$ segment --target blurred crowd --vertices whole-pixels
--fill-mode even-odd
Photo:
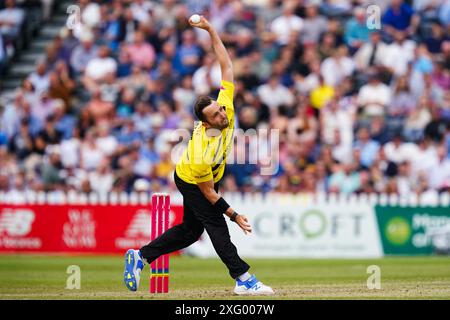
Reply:
[[[174,191],[172,151],[179,141],[173,139],[174,129],[193,130],[193,103],[198,95],[217,96],[221,75],[207,32],[191,29],[187,20],[192,13],[201,13],[210,20],[227,46],[235,68],[235,104],[237,127],[244,129],[279,129],[279,167],[273,175],[261,175],[261,164],[228,164],[222,191],[263,192],[291,192],[394,193],[402,195],[450,191],[450,0],[359,0],[304,0],[282,1],[267,0],[159,1],[137,0],[79,0],[81,14],[69,17],[70,22],[46,48],[46,60],[36,62],[36,70],[24,81],[11,102],[0,107],[0,191],[14,190],[103,192]],[[4,10],[0,14],[0,31],[4,26]]]

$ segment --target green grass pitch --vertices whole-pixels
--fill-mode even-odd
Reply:
[[[149,270],[147,265],[144,270],[138,292],[128,292],[123,283],[122,277],[124,260],[122,256],[99,256],[89,255],[77,256],[11,255],[0,255],[0,299],[246,299],[232,295],[234,283],[229,276],[225,267],[219,259],[203,259],[188,257],[172,257],[170,268],[170,294],[148,294]],[[252,267],[250,271],[255,273],[261,280],[274,288],[276,295],[269,297],[257,297],[257,299],[434,299],[450,299],[450,257],[393,257],[392,258],[357,260],[329,259],[246,259]],[[69,276],[66,272],[69,265],[78,265],[81,271],[81,289],[66,289],[66,283]],[[369,275],[366,268],[371,265],[378,265],[381,271],[381,289],[368,289],[367,282]]]

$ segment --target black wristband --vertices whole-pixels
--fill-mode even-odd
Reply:
[[[235,222],[236,218],[238,215],[238,214],[235,210],[230,218],[231,221]]]
[[[221,215],[225,213],[230,206],[222,197],[214,203],[213,207],[216,212],[217,213]]]

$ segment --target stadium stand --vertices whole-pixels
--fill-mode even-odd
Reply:
[[[279,129],[279,169],[273,175],[260,175],[262,163],[228,166],[223,185],[225,191],[296,193],[300,192],[391,193],[402,195],[450,191],[450,2],[442,0],[385,1],[257,0],[175,1],[119,0],[101,1],[79,0],[82,23],[69,30],[65,25],[67,4],[45,2],[45,11],[40,1],[7,1],[2,2],[0,14],[3,48],[0,54],[4,90],[14,89],[13,95],[3,99],[0,108],[0,190],[131,192],[143,187],[154,192],[174,190],[172,151],[178,142],[169,140],[174,129],[192,129],[194,121],[192,106],[197,94],[216,95],[220,84],[220,70],[210,54],[211,47],[205,34],[190,27],[186,19],[193,13],[201,13],[208,17],[220,33],[232,55],[235,71],[237,126],[242,129]],[[381,29],[368,29],[369,5],[380,8]],[[14,25],[5,24],[4,12],[18,7]],[[32,71],[24,67],[24,62],[33,62]],[[4,28],[12,28],[16,31],[3,33]],[[248,143],[246,152],[255,152]],[[25,52],[28,46],[34,49],[32,53]],[[49,30],[44,39],[37,38]]]

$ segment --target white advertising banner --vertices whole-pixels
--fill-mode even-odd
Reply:
[[[236,211],[247,216],[253,229],[252,234],[247,235],[234,223],[227,219],[232,241],[236,246],[241,257],[282,258],[373,258],[382,256],[382,249],[373,204],[359,199],[330,199],[326,201],[300,196],[271,196],[266,198],[250,196],[229,196],[224,197]],[[217,256],[205,231],[201,239],[186,250],[186,254],[204,257]]]

